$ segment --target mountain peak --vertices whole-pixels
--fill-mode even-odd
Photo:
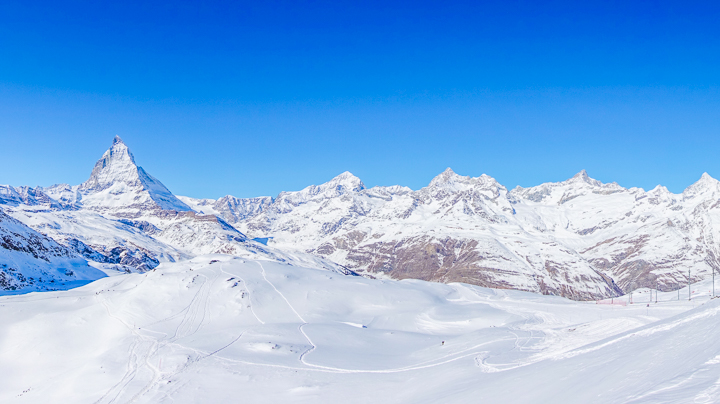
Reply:
[[[716,179],[711,176],[706,172],[701,175],[700,179],[685,189],[683,192],[684,195],[691,195],[701,193],[707,190],[716,190],[719,188],[720,182]]]
[[[492,177],[484,174],[478,177],[463,176],[456,173],[450,168],[448,168],[432,179],[428,187],[430,189],[438,189],[446,191],[460,191],[472,188],[478,189],[483,188],[492,189],[501,188],[505,188]]]
[[[579,178],[585,180],[589,179],[589,177],[586,170],[584,169],[582,169],[582,170],[573,176],[572,178]]]
[[[137,166],[134,157],[125,143],[116,135],[112,145],[96,163],[88,180],[79,186],[79,191],[86,196],[82,198],[83,205],[93,205],[95,198],[98,206],[126,207],[144,205],[149,203],[162,209],[183,211],[190,210],[188,206],[175,197],[162,183]]]
[[[337,188],[341,187],[347,190],[351,191],[358,192],[365,189],[365,185],[359,178],[348,171],[345,171],[332,179],[328,182],[326,184]]]
[[[138,169],[133,155],[123,141],[116,135],[112,145],[97,162],[94,167],[88,180],[80,186],[80,190],[91,190],[100,191],[109,187],[118,182],[132,183],[138,181]]]
[[[711,176],[706,172],[704,172],[701,176],[699,180],[695,183],[692,185],[699,185],[703,184],[708,185],[713,185],[718,183],[718,180],[717,180]]]
[[[599,181],[590,177],[585,169],[582,170],[573,176],[573,177],[566,181],[572,183],[583,182],[588,184],[592,186],[603,186],[602,182]]]
[[[454,172],[449,166],[443,172],[439,174],[430,181],[430,186],[439,186],[445,184],[449,184],[453,183],[457,180],[463,178],[463,177]],[[471,177],[466,177],[469,178]]]

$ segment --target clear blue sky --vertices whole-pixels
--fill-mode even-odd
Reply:
[[[143,167],[177,194],[202,197],[274,195],[325,181],[348,169],[370,186],[400,184],[419,189],[448,166],[463,175],[490,174],[509,188],[563,180],[584,169],[601,181],[649,189],[660,183],[678,193],[706,172],[720,179],[720,7],[714,2],[398,2],[196,2],[136,3],[3,1],[0,12],[0,183],[19,185],[77,184],[83,181],[116,134],[123,137]]]

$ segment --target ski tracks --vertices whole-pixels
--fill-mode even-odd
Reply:
[[[298,328],[301,333],[311,346],[311,347],[301,354],[299,358],[300,362],[309,367],[329,372],[340,373],[379,373],[383,374],[404,372],[429,368],[438,366],[459,360],[468,357],[477,355],[483,352],[477,349],[493,343],[509,340],[515,340],[517,344],[517,338],[502,338],[495,340],[485,342],[463,350],[427,361],[421,362],[417,364],[400,368],[377,370],[349,369],[318,365],[308,363],[305,359],[306,356],[317,348],[311,339],[302,328],[308,324],[283,293],[278,290],[276,286],[267,278],[265,269],[259,261],[256,261],[262,271],[262,275],[265,281],[282,297],[293,312],[302,322]],[[286,368],[293,369],[291,366]]]
[[[282,298],[286,303],[295,315],[299,318],[302,323],[298,328],[300,332],[308,342],[311,347],[306,350],[300,355],[299,360],[307,366],[316,367],[315,365],[308,363],[304,360],[305,356],[317,348],[313,342],[303,329],[304,326],[308,324],[305,320],[297,311],[284,294],[280,292],[274,284],[268,280],[264,267],[259,261],[255,261],[260,267],[263,278]]]
[[[176,328],[173,336],[159,340],[140,334],[135,326],[128,323],[120,317],[112,313],[106,301],[98,295],[94,296],[104,307],[108,315],[118,321],[130,330],[135,339],[130,347],[128,355],[128,368],[122,379],[108,390],[95,404],[111,404],[116,402],[136,378],[139,372],[144,368],[148,369],[152,374],[150,380],[138,391],[132,397],[128,402],[133,402],[144,395],[160,380],[161,372],[152,362],[159,349],[198,332],[202,327],[207,317],[207,307],[211,289],[218,277],[214,277],[211,282],[206,275],[201,274],[197,276],[202,276],[205,280],[193,297],[189,305],[178,313],[151,324],[157,324],[176,317],[184,312],[182,320]],[[236,341],[239,337],[229,344],[212,353],[218,352]]]
[[[108,403],[109,404],[114,403],[134,380],[143,366],[147,367],[153,374],[151,384],[159,377],[159,372],[157,368],[150,363],[149,359],[151,355],[157,351],[158,341],[149,337],[143,336],[135,330],[135,327],[129,324],[120,317],[112,313],[105,300],[96,294],[96,299],[100,301],[109,316],[113,318],[128,328],[135,337],[128,352],[128,369],[119,382],[114,385],[102,396],[94,404]],[[134,401],[135,397],[131,400]]]

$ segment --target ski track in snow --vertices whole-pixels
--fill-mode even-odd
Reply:
[[[267,279],[265,269],[259,261],[255,261],[260,267],[263,278],[283,299],[294,313],[303,323],[297,328],[307,340],[311,347],[300,355],[299,360],[307,366],[328,371],[340,373],[394,373],[425,369],[445,364],[481,353],[476,349],[494,343],[509,340],[507,339],[499,339],[482,343],[467,349],[417,364],[410,366],[392,369],[374,370],[352,369],[324,366],[310,363],[305,360],[305,356],[318,348],[303,329],[303,327],[309,324],[304,319],[297,311],[284,294],[282,294],[272,282]],[[475,352],[464,354],[464,353],[470,351]],[[452,359],[443,360],[450,357]]]
[[[112,313],[105,300],[98,295],[95,296],[105,308],[108,315],[118,321],[129,330],[135,338],[129,350],[129,361],[130,366],[123,378],[95,403],[102,404],[106,398],[110,398],[108,404],[114,403],[126,389],[128,385],[134,381],[142,365],[152,371],[152,378],[127,402],[135,402],[152,388],[160,379],[161,372],[158,367],[152,364],[151,358],[156,355],[159,349],[168,345],[177,345],[177,340],[193,335],[201,329],[207,314],[207,304],[212,286],[217,279],[217,275],[211,282],[204,274],[197,274],[205,279],[203,283],[193,297],[189,305],[178,313],[150,324],[158,324],[174,318],[184,312],[183,318],[177,327],[172,337],[158,340],[140,334],[137,330],[143,328],[131,325],[119,316]],[[240,338],[241,334],[230,343],[205,356],[210,356],[225,349]],[[152,344],[145,350],[143,344],[148,342]],[[137,284],[127,291],[141,285]],[[121,282],[113,286],[119,286]],[[202,311],[202,316],[198,315]],[[153,332],[158,331],[146,330]]]
[[[135,379],[140,368],[141,360],[153,373],[153,378],[149,385],[151,385],[157,378],[159,373],[158,369],[151,364],[149,360],[150,355],[155,352],[158,344],[156,340],[151,339],[140,334],[133,327],[120,317],[112,313],[105,300],[98,295],[96,297],[104,307],[108,315],[122,324],[131,331],[135,338],[129,350],[129,368],[121,380],[115,385],[104,395],[94,403],[98,404],[103,403],[106,398],[110,398],[108,404],[114,403],[125,390],[128,385]],[[137,393],[130,401],[132,402],[150,388],[147,386],[143,390]],[[152,345],[145,353],[142,345],[146,342],[150,342]]]

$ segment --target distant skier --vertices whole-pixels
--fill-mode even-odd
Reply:
[[[445,341],[441,341],[441,346],[444,346]]]

